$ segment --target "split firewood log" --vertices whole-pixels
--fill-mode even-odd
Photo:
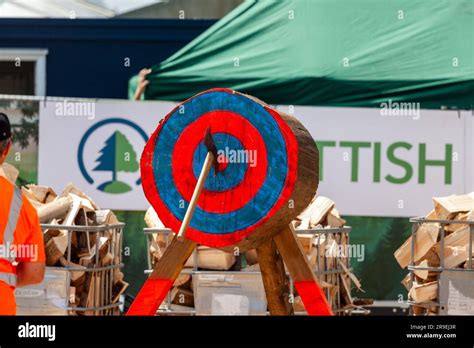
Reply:
[[[345,225],[346,221],[343,219],[341,217],[338,210],[335,208],[333,208],[329,213],[327,216],[327,225],[331,227],[338,228],[342,227]]]
[[[470,211],[474,209],[474,198],[467,194],[463,195],[453,195],[446,197],[434,197],[433,200],[437,217],[442,220],[453,219],[457,213]]]
[[[59,197],[65,197],[69,195],[71,193],[84,199],[89,202],[93,209],[94,210],[100,210],[99,206],[95,203],[95,201],[91,199],[88,195],[83,192],[73,184],[71,183],[69,184],[68,184]]]
[[[427,302],[436,299],[438,286],[437,281],[433,281],[433,282],[422,284],[418,284],[413,286],[409,292],[409,296],[415,301],[418,303]]]
[[[63,257],[67,249],[68,243],[68,235],[59,235],[56,237],[54,237],[49,240],[45,247],[46,259],[46,265],[50,266],[54,266],[58,262],[61,257]]]
[[[415,262],[419,260],[436,244],[439,232],[439,224],[435,223],[425,223],[420,226],[416,232],[415,243],[415,251],[414,260]],[[411,258],[411,246],[412,240],[411,235],[400,248],[395,251],[394,255],[400,266],[403,268],[407,267],[410,262]]]
[[[297,219],[301,221],[306,218],[309,218],[309,227],[312,228],[323,222],[326,218],[328,213],[334,207],[335,203],[327,197],[319,196],[315,196],[310,204],[297,218]]]
[[[51,187],[41,185],[29,184],[23,187],[22,186],[22,191],[31,201],[31,199],[35,200],[40,203],[44,203],[43,204],[51,202],[55,197],[56,199],[57,195]]]
[[[9,181],[14,184],[15,184],[19,175],[19,171],[14,166],[7,163],[3,163],[0,167],[0,176],[4,177]]]
[[[68,213],[72,203],[72,198],[69,196],[65,197],[62,197],[55,199],[49,203],[42,206],[37,211],[39,219],[41,223],[46,223],[54,219],[64,219],[67,214]]]

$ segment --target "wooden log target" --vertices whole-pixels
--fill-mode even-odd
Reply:
[[[319,158],[316,145],[310,134],[298,120],[271,108],[259,100],[228,89],[213,89],[199,94],[178,105],[161,121],[145,146],[141,160],[142,183],[145,195],[164,224],[176,233],[181,230],[180,238],[175,238],[159,261],[126,315],[154,315],[195,247],[200,244],[233,252],[237,246],[240,253],[250,249],[258,250],[271,315],[285,315],[293,312],[286,302],[288,295],[282,257],[309,315],[331,315],[332,312],[289,223],[311,202],[318,185]]]
[[[301,123],[291,116],[278,112],[258,100],[228,89],[213,89],[194,96],[176,107],[160,123],[148,142],[142,154],[141,165],[143,188],[146,196],[165,225],[177,233],[185,215],[207,152],[203,142],[204,133],[209,127],[218,151],[219,173],[211,169],[185,237],[200,244],[216,248],[239,247],[241,252],[257,247],[291,222],[310,202],[316,191],[318,182],[318,153],[313,139]]]

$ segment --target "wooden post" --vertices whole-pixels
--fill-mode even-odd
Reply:
[[[318,283],[305,254],[301,246],[297,241],[295,233],[290,224],[274,237],[276,245],[287,267],[296,289],[302,300],[309,315],[333,315],[332,311],[323,292]]]
[[[170,289],[183,268],[186,261],[191,255],[198,244],[185,238],[181,243],[173,239],[171,243],[165,251],[161,259],[156,262],[154,270],[140,291],[132,305],[127,313],[127,316],[135,315],[136,316],[154,316]]]
[[[258,259],[265,289],[269,310],[271,315],[278,315],[282,316],[289,315],[293,315],[293,308],[290,302],[290,290],[284,266],[283,261],[276,248],[273,240],[269,240],[257,248]]]
[[[179,232],[177,236],[178,240],[182,242],[184,239],[185,234],[193,215],[199,199],[202,189],[203,188],[211,167],[214,161],[214,155],[210,152],[208,152],[205,159],[204,164],[199,177],[194,191],[187,210],[181,225]]]

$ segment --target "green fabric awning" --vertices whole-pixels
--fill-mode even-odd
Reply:
[[[182,49],[160,64],[153,66],[145,99],[180,101],[209,88],[226,87],[250,94],[272,104],[351,106],[378,106],[386,100],[420,102],[422,108],[448,107],[470,109],[474,104],[474,0],[363,0],[354,1],[340,0],[248,0]],[[133,77],[129,89],[134,90]]]

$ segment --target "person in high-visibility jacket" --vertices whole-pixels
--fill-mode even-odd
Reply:
[[[0,175],[0,315],[16,315],[16,305],[14,293],[15,288],[42,282],[45,269],[45,254],[42,233],[36,211],[26,198],[22,196],[21,190]],[[12,136],[10,123],[8,117],[0,112],[0,166],[4,163],[12,144]]]

